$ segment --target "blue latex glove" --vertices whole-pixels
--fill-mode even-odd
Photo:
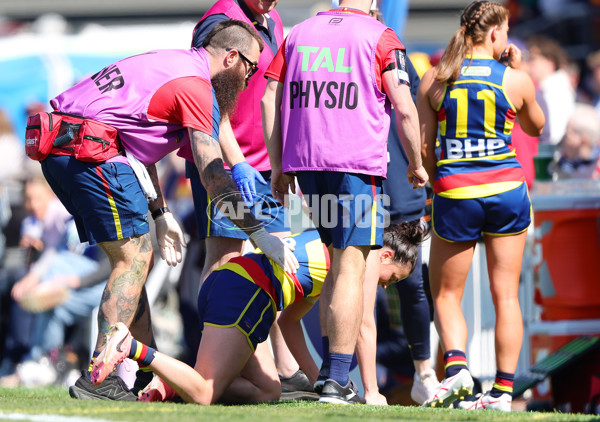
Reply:
[[[243,161],[233,166],[231,170],[233,179],[242,195],[244,201],[248,203],[253,203],[257,196],[256,192],[255,181],[266,185],[267,181],[263,177],[260,172],[249,165],[247,161]]]

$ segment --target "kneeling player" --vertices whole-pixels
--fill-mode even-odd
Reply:
[[[259,251],[234,258],[210,274],[200,289],[198,304],[202,336],[194,368],[138,342],[133,338],[125,325],[119,323],[111,327],[104,350],[94,363],[91,378],[94,384],[100,384],[118,363],[129,357],[148,367],[159,376],[141,394],[139,400],[148,401],[168,400],[179,395],[184,401],[207,405],[217,402],[237,404],[278,400],[281,393],[281,386],[275,364],[265,341],[278,310],[283,310],[279,320],[283,336],[297,361],[312,383],[316,381],[318,369],[307,348],[300,320],[317,300],[329,266],[329,255],[316,230],[310,230],[286,239],[293,247],[300,266],[296,274],[287,273]],[[387,228],[384,237],[384,247],[380,249],[379,284],[385,287],[408,276],[414,267],[412,248],[417,248],[426,234],[426,229],[412,223],[403,223]]]

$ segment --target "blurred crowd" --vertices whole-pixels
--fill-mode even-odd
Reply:
[[[11,122],[0,104],[0,225],[2,229],[0,243],[0,386],[61,384],[70,385],[88,363],[95,322],[94,309],[100,301],[103,286],[110,272],[110,264],[98,248],[80,244],[71,217],[54,195],[42,176],[39,166],[24,155],[24,135],[13,131]],[[537,35],[522,39],[511,39],[523,52],[522,67],[535,82],[538,100],[546,114],[546,124],[542,137],[532,138],[525,134],[516,121],[512,139],[530,188],[539,180],[562,180],[571,178],[600,179],[600,50],[591,53],[582,61],[574,60],[558,41],[545,36]],[[188,182],[185,178],[183,160],[169,156],[159,164],[159,172],[163,190],[173,212],[185,228],[189,245],[183,267],[177,275],[176,286],[159,287],[154,307],[174,293],[178,298],[176,308],[185,335],[174,336],[173,342],[179,342],[179,353],[182,360],[192,361],[199,340],[191,328],[195,317],[195,303],[204,250],[201,242],[194,242],[193,207]],[[409,50],[411,60],[420,75],[441,59],[441,51],[429,54]],[[387,368],[386,382],[395,377],[405,379],[412,378],[410,358],[407,347],[396,353],[404,355],[404,364]],[[520,7],[514,10],[524,19],[540,10],[528,5],[536,2],[518,2]],[[47,105],[35,103],[23,111],[29,115],[48,109]],[[394,306],[384,298],[385,306]],[[160,316],[154,321],[160,323]]]

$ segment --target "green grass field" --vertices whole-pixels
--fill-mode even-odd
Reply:
[[[71,399],[65,389],[53,387],[36,389],[0,389],[0,421],[65,422],[98,422],[111,421],[156,422],[170,421],[183,422],[200,420],[214,422],[220,421],[265,422],[283,421],[287,422],[302,421],[353,422],[398,420],[411,421],[599,421],[600,417],[590,415],[530,412],[518,412],[506,413],[490,411],[471,412],[462,410],[446,409],[427,409],[411,406],[390,406],[386,407],[325,405],[313,402],[283,402],[257,405],[237,406],[201,406],[188,404],[87,401]]]

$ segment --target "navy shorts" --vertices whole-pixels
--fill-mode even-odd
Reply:
[[[92,244],[109,241],[114,241],[145,234],[149,232],[148,215],[148,204],[137,178],[129,165],[118,162],[104,163],[100,164],[83,162],[68,156],[51,155],[41,162],[42,170],[47,181],[64,206],[73,216],[76,223],[80,240]]]
[[[451,199],[434,194],[432,210],[432,221],[433,229],[440,238],[450,241],[470,241],[479,239],[483,234],[492,235],[511,235],[518,234],[527,230],[531,222],[531,204],[526,184],[524,183],[517,188],[498,194],[486,197],[469,199]]]
[[[296,175],[300,188],[310,210],[313,223],[317,229],[323,242],[328,246],[332,244],[334,248],[343,249],[349,246],[370,246],[375,249],[383,246],[383,235],[384,229],[389,223],[389,214],[384,208],[382,202],[382,178],[360,174],[326,171],[299,171]]]
[[[246,336],[251,349],[255,350],[257,344],[265,341],[275,318],[275,304],[267,292],[243,276],[231,270],[225,269],[217,269],[210,274],[202,285],[198,298],[198,308],[200,324],[200,330],[203,330],[205,325],[217,327],[236,327]]]
[[[208,193],[202,184],[196,166],[186,160],[186,175],[190,180],[194,205],[199,238],[216,237],[236,238],[244,240],[248,239],[248,235],[227,218],[228,211],[224,214],[214,206]],[[273,233],[278,232],[285,232],[290,230],[290,225],[282,205],[272,197],[270,181],[271,171],[260,172],[268,183],[266,185],[256,182],[257,199],[250,209],[256,217],[263,225],[267,232]],[[230,176],[232,173],[227,171]]]

